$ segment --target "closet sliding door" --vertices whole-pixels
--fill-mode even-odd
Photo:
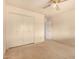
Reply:
[[[22,45],[27,44],[34,43],[34,18],[30,16],[21,14],[13,13],[9,13],[8,22],[8,38],[7,42],[8,40],[8,45],[9,47],[13,47]]]

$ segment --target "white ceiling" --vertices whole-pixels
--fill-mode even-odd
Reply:
[[[53,4],[49,7],[45,9],[41,8],[46,5],[49,0],[9,0],[7,2],[9,5],[13,5],[17,7],[23,8],[24,9],[29,10],[40,13],[48,15],[53,15],[57,13],[59,13],[65,11],[70,10],[74,8],[74,0],[68,0],[64,2],[60,3],[59,4],[60,10],[58,11],[54,8],[53,7],[54,4]]]

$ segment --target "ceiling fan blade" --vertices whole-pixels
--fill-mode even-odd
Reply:
[[[51,0],[42,8],[47,8],[51,6],[52,4],[52,0]]]
[[[60,0],[59,3],[66,1],[68,0]]]
[[[51,4],[47,4],[49,5],[46,5],[42,8],[46,8],[51,6]]]

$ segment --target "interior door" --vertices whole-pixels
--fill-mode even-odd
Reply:
[[[10,13],[8,19],[8,45],[9,47],[13,47],[21,45],[33,43],[34,37],[34,21],[33,17],[25,15],[20,14]]]

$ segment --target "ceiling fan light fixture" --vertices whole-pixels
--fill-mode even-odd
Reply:
[[[57,10],[59,10],[60,9],[58,4],[67,0],[51,0],[53,4],[54,2],[55,4],[56,11]]]
[[[53,8],[57,10],[60,10],[60,8],[58,4],[58,3],[54,4],[53,3]]]

